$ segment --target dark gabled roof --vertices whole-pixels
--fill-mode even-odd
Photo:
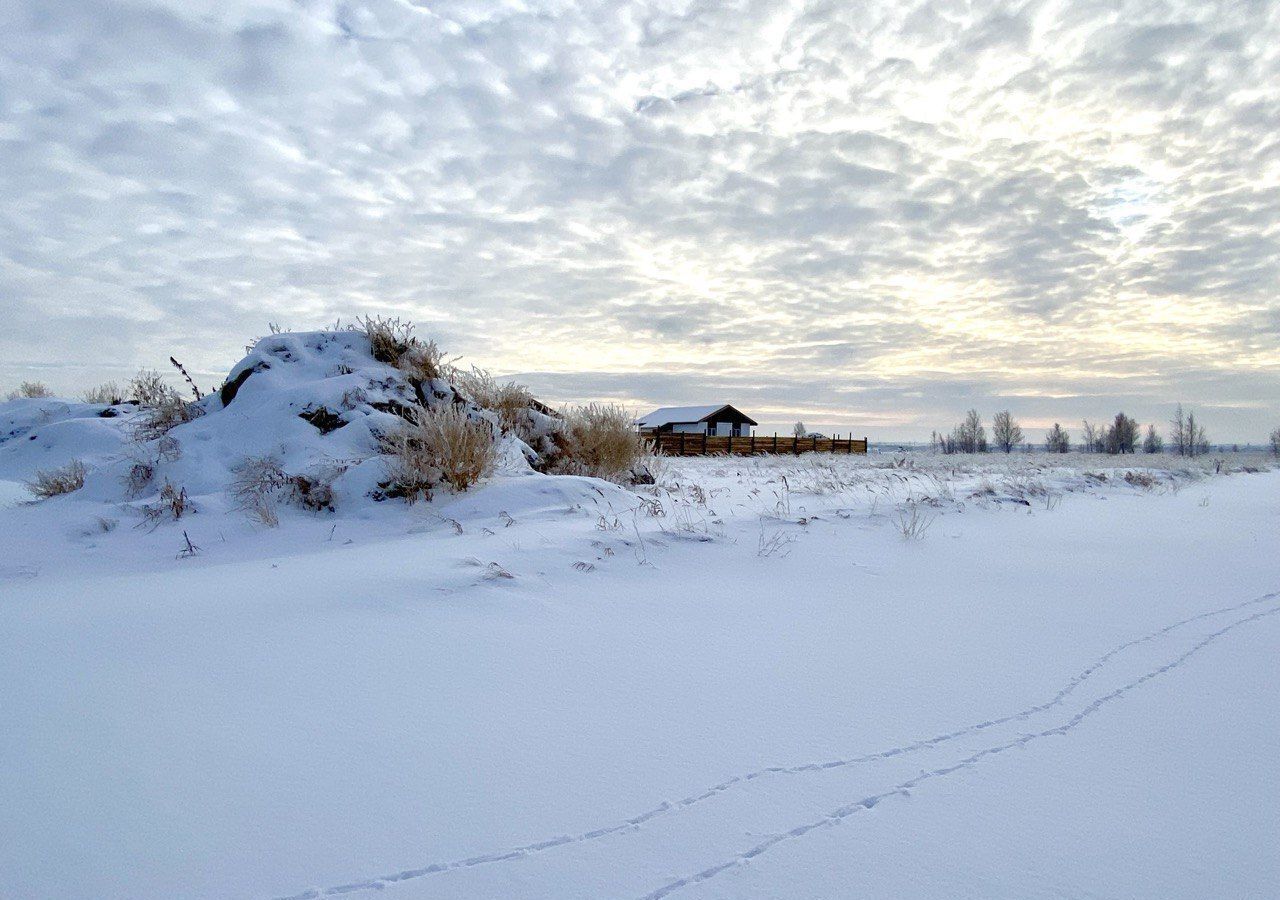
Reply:
[[[635,424],[641,427],[654,428],[672,424],[690,424],[715,420],[722,413],[728,410],[736,414],[746,423],[754,426],[759,424],[732,405],[727,404],[679,407],[668,407],[660,408],[636,420]]]

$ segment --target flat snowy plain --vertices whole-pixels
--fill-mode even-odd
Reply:
[[[71,495],[27,506],[13,480],[0,485],[0,896],[7,898],[666,898],[1179,898],[1280,897],[1280,471],[1169,478],[1177,460],[1122,459],[1138,476],[1099,458],[907,458],[907,469],[877,457],[671,461],[658,487],[636,497],[582,478],[501,477],[469,495],[322,519],[291,511],[269,530],[205,501],[205,512],[152,530],[96,527],[102,506]],[[927,527],[916,541],[902,538],[912,510]],[[184,528],[202,552],[176,560]]]

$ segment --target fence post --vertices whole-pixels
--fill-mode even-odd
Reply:
[[[778,435],[776,431],[773,437],[772,448],[772,452],[775,456],[777,453],[777,447]]]
[[[732,455],[732,429],[728,435],[727,446],[727,455],[730,456]]]
[[[702,455],[707,455],[707,441],[708,435],[705,429],[702,433]]]

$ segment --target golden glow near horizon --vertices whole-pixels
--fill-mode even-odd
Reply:
[[[268,321],[303,329],[374,312],[410,317],[452,351],[501,373],[522,373],[550,399],[619,399],[637,406],[727,399],[780,418],[803,415],[926,435],[969,408],[1013,408],[1030,423],[1099,418],[1121,409],[1157,421],[1179,399],[1220,414],[1227,433],[1266,434],[1280,415],[1280,165],[1272,152],[1280,23],[1273,5],[1122,4],[1104,11],[1069,3],[951,8],[932,3],[697,5],[510,5],[455,0],[426,9],[390,0],[311,10],[167,5],[159,16],[143,1],[63,19],[18,20],[0,39],[6,165],[0,168],[0,290],[7,318],[0,335],[0,380],[111,377],[174,353],[215,381]]]

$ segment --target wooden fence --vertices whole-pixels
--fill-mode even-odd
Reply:
[[[867,438],[816,437],[756,436],[722,436],[691,433],[663,432],[657,435],[646,435],[663,454],[671,456],[785,454],[814,452],[866,454],[868,450]]]

